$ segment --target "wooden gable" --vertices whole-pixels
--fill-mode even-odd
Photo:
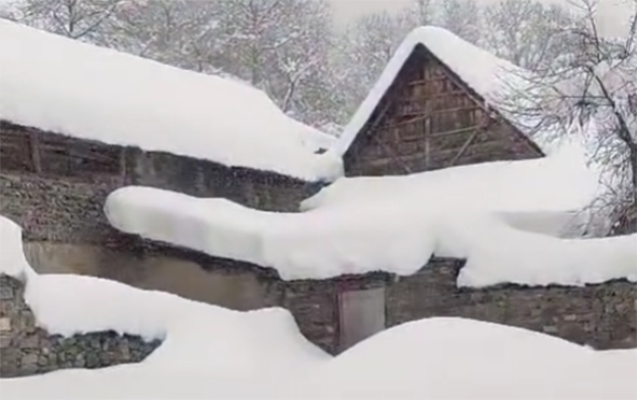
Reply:
[[[483,162],[535,158],[543,156],[541,150],[529,139],[496,113],[487,109],[482,98],[465,85],[454,73],[423,46],[418,45],[405,63],[392,84],[379,103],[364,127],[345,154],[345,170],[348,175],[399,175]]]

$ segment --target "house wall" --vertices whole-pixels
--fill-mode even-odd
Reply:
[[[526,138],[508,123],[488,110],[481,99],[456,76],[420,45],[412,54],[345,156],[345,168],[348,175],[397,175],[490,161],[523,159],[541,157],[542,153]]]
[[[82,141],[1,122],[0,129],[0,213],[22,226],[26,252],[40,272],[71,272],[106,277],[144,288],[164,290],[191,298],[240,309],[249,308],[261,298],[260,289],[251,279],[234,276],[213,276],[202,271],[199,265],[173,256],[143,254],[137,239],[119,233],[108,224],[102,207],[109,193],[120,187],[133,184],[172,190],[203,197],[223,197],[254,208],[278,211],[297,211],[297,205],[306,195],[308,187],[304,182],[268,173],[226,167],[209,162],[163,153],[144,152],[140,150]]]
[[[137,336],[120,335],[112,331],[108,331],[85,334],[77,334],[71,337],[65,337],[50,334],[42,328],[37,327],[34,315],[24,300],[24,283],[1,273],[0,283],[0,378],[25,376],[68,368],[100,368],[119,364],[141,362],[159,346],[159,341],[147,342]]]
[[[456,284],[456,276],[462,265],[462,261],[438,259],[432,261],[417,274],[397,279],[384,273],[348,281],[334,280],[317,282],[309,281],[293,282],[289,284],[283,305],[292,311],[303,333],[312,341],[332,353],[337,353],[345,349],[339,342],[339,319],[338,292],[345,290],[364,290],[368,288],[385,287],[385,320],[388,327],[423,318],[444,316],[468,318],[524,328],[556,336],[577,343],[589,345],[598,349],[637,348],[637,285],[623,280],[582,287],[527,287],[512,285],[482,289],[458,288]]]
[[[18,190],[17,181],[21,181],[28,186],[32,180],[39,186],[47,181],[60,182],[67,185],[84,185],[80,190],[84,193],[92,191],[92,186],[108,186],[141,185],[176,191],[199,197],[223,197],[253,208],[276,211],[296,211],[299,202],[307,196],[309,188],[307,183],[288,177],[272,173],[241,168],[230,168],[209,161],[159,152],[145,152],[136,148],[107,145],[102,143],[80,140],[0,121],[0,156],[2,160],[0,171],[3,176],[13,176],[14,189]]]
[[[435,259],[419,272],[411,276],[398,278],[387,273],[377,273],[360,276],[348,276],[327,280],[281,281],[274,271],[244,263],[210,257],[203,254],[142,241],[126,240],[130,248],[78,247],[72,244],[54,244],[47,242],[25,242],[25,253],[30,264],[40,273],[76,273],[102,276],[146,289],[164,290],[188,298],[239,310],[252,310],[275,306],[286,308],[292,313],[302,333],[312,342],[335,355],[347,348],[350,343],[343,343],[341,328],[345,315],[341,312],[343,293],[376,289],[375,294],[384,293],[385,315],[369,315],[365,319],[385,319],[387,327],[422,318],[438,316],[463,317],[521,327],[549,334],[600,349],[637,347],[637,284],[622,281],[579,287],[526,287],[511,285],[482,289],[457,288],[455,279],[463,261]],[[50,246],[64,246],[51,250]],[[91,270],[97,264],[100,270]]]
[[[232,263],[193,253],[186,255],[184,251],[177,253],[163,246],[154,246],[158,249],[162,248],[167,251],[148,251],[147,246],[137,249],[111,246],[107,247],[97,245],[58,243],[37,241],[24,243],[24,252],[29,263],[38,273],[75,274],[103,277],[143,289],[165,291],[193,300],[237,310],[250,310],[264,308],[278,303],[278,293],[252,269],[233,267]]]
[[[449,316],[470,318],[520,327],[549,334],[600,349],[637,347],[637,284],[624,281],[616,281],[582,287],[524,287],[516,285],[508,285],[483,289],[457,288],[455,282],[462,262],[455,260],[435,260],[417,274],[397,281],[387,288],[387,309],[388,327],[412,320],[435,316]]]

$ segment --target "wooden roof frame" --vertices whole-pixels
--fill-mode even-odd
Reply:
[[[386,101],[389,92],[395,88],[396,83],[405,72],[405,67],[408,61],[412,59],[418,51],[423,51],[429,56],[442,65],[443,69],[450,79],[458,86],[484,111],[488,114],[494,116],[501,122],[511,128],[512,132],[528,145],[539,157],[543,157],[547,155],[534,140],[517,128],[513,122],[496,109],[488,106],[483,96],[478,93],[464,80],[446,63],[432,51],[421,40],[413,45],[409,54],[404,60],[398,71],[385,91],[376,103],[367,120],[355,134],[346,145],[342,152],[343,159],[346,159],[350,150],[356,141],[360,139],[361,133],[369,128],[370,121],[377,119],[379,110]]]

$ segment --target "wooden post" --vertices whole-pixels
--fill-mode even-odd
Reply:
[[[30,132],[28,133],[31,156],[32,165],[33,165],[34,172],[38,173],[42,173],[41,161],[39,149],[39,141],[37,140],[37,136],[35,132]]]

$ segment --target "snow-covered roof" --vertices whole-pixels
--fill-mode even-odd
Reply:
[[[497,104],[508,98],[513,88],[519,88],[528,83],[525,77],[529,72],[468,42],[445,29],[433,26],[424,26],[415,29],[409,34],[397,49],[377,81],[367,96],[344,129],[336,148],[340,154],[346,153],[348,149],[362,130],[377,106],[391,86],[409,57],[418,46],[424,46],[463,81],[469,88],[482,97],[485,102],[497,110]],[[524,132],[528,127],[513,123],[515,127]]]
[[[160,151],[214,161],[220,164],[274,172],[310,181],[332,179],[341,174],[341,159],[330,152],[320,155],[314,153],[329,139],[322,133],[285,115],[265,93],[239,81],[184,70],[110,49],[95,46],[0,19],[0,119],[46,131],[112,144],[139,147],[148,151]]]
[[[595,181],[575,164],[565,167],[557,159],[558,155],[532,160],[493,163],[459,167],[405,177],[365,178],[342,178],[306,203],[308,211],[289,214],[258,211],[223,199],[199,199],[179,193],[144,187],[126,187],[109,194],[104,209],[111,226],[124,232],[206,253],[213,256],[237,260],[275,269],[283,279],[324,279],[341,275],[385,271],[401,275],[413,274],[425,266],[432,256],[468,259],[458,278],[458,285],[482,287],[502,283],[514,283],[532,285],[597,283],[616,278],[637,279],[637,235],[607,239],[567,239],[539,233],[548,231],[555,235],[567,222],[568,213],[581,210],[595,194]]]

